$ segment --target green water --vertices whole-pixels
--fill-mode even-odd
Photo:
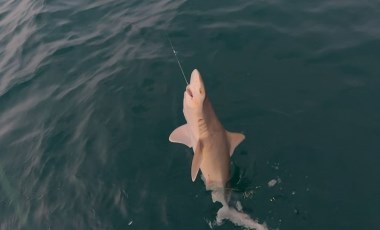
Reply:
[[[0,2],[0,229],[209,229],[219,205],[214,204],[200,179],[193,183],[190,176],[192,152],[184,146],[170,143],[168,137],[172,130],[184,123],[182,111],[182,96],[186,86],[166,36],[170,36],[188,78],[192,69],[198,68],[203,76],[209,97],[220,120],[227,130],[243,132],[247,138],[238,148],[232,158],[234,198],[241,201],[245,212],[271,229],[291,230],[302,229],[380,229],[380,169],[380,102],[380,4],[376,1],[225,1],[169,1],[108,0],[104,1],[11,0]],[[229,222],[213,229],[240,229]],[[272,178],[280,181],[274,187],[267,187]]]

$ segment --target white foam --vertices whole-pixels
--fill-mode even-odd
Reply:
[[[242,206],[240,201],[237,201],[236,204],[236,208],[238,211],[242,211]]]
[[[281,179],[278,177],[277,179],[273,179],[268,182],[268,187],[272,187],[279,183],[281,183]]]
[[[277,180],[275,179],[273,179],[268,182],[268,186],[271,187],[275,186],[277,184]]]
[[[247,229],[264,230],[268,230],[268,229],[265,223],[264,224],[260,224],[242,211],[244,209],[239,201],[236,202],[236,209],[228,206],[228,202],[226,200],[226,196],[225,191],[224,189],[220,189],[218,190],[213,190],[212,193],[212,198],[213,202],[219,202],[224,206],[217,211],[216,221],[216,225],[221,225],[223,222],[223,220],[227,220],[231,221],[235,225],[243,227]]]
[[[268,229],[265,223],[261,224],[256,221],[252,219],[246,214],[242,212],[240,212],[233,208],[231,208],[227,206],[223,206],[217,213],[216,222],[217,225],[221,225],[223,221],[224,220],[228,220],[235,224],[235,225],[243,227],[249,229],[264,230],[268,230]]]

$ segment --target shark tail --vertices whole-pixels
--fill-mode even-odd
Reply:
[[[264,230],[268,230],[268,229],[265,223],[261,224],[254,220],[248,215],[241,211],[236,210],[235,208],[225,205],[217,211],[216,223],[217,225],[221,225],[223,221],[223,220],[227,220],[231,221],[234,225],[240,226],[247,229]]]

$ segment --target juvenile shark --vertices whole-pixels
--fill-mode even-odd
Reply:
[[[225,188],[230,176],[230,158],[234,151],[235,147],[245,139],[244,134],[229,132],[225,130],[217,117],[211,104],[206,94],[206,90],[201,76],[198,70],[194,69],[191,75],[190,83],[185,89],[183,103],[183,112],[187,123],[174,130],[169,137],[169,141],[186,145],[194,149],[194,154],[191,169],[191,177],[194,182],[200,169],[202,172],[207,190],[219,190]],[[224,204],[224,199],[219,201]]]
[[[183,112],[187,123],[177,128],[170,134],[169,139],[171,142],[183,144],[193,149],[194,155],[192,160],[191,173],[192,182],[196,179],[199,169],[201,170],[207,190],[211,190],[213,202],[219,201],[223,206],[218,212],[219,220],[225,219],[229,219],[236,224],[248,228],[265,229],[265,227],[250,219],[248,215],[228,207],[229,197],[229,192],[226,187],[230,177],[230,158],[233,154],[234,150],[245,138],[244,134],[226,131],[220,122],[215,113],[210,101],[207,96],[205,86],[201,76],[198,70],[194,69],[191,75],[190,84],[188,84],[184,93],[183,104]]]

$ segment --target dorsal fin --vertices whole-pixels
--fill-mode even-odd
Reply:
[[[197,176],[199,169],[200,168],[203,156],[202,149],[203,151],[203,145],[201,141],[198,141],[194,150],[194,154],[192,162],[191,171],[191,175],[193,183],[194,182]]]
[[[170,135],[169,137],[169,141],[176,143],[180,143],[188,146],[189,148],[192,147],[191,132],[188,124],[183,124],[185,125],[180,126],[173,131]]]
[[[232,156],[235,149],[245,138],[244,134],[231,132],[226,131],[228,142],[229,140],[230,152],[230,157]]]

